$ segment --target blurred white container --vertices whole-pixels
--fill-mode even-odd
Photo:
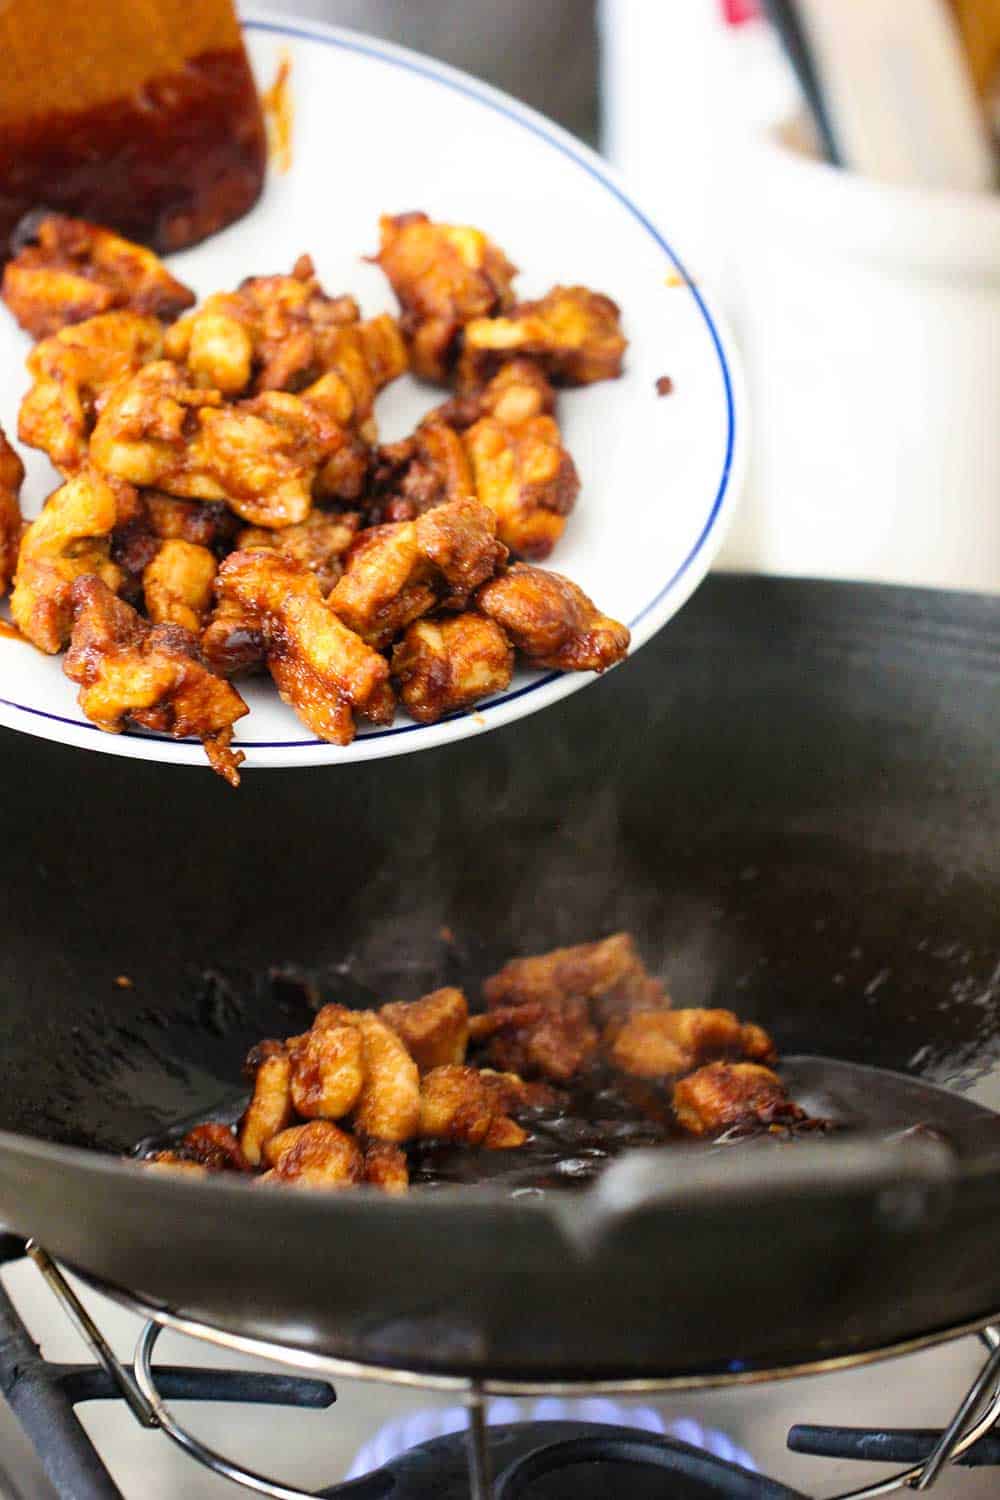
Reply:
[[[816,161],[804,131],[790,124],[749,141],[733,165],[730,230],[740,248],[733,294],[752,404],[754,443],[747,497],[720,560],[721,566],[1000,591],[1000,196],[889,188]]]

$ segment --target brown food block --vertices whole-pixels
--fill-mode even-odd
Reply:
[[[547,953],[511,960],[484,984],[483,994],[491,1011],[503,1007],[533,1004],[546,1005],[570,998],[583,998],[589,1002],[595,1019],[602,1024],[637,1009],[664,1008],[668,1003],[662,983],[648,973],[630,934],[621,931],[599,941],[554,949]]]
[[[288,1127],[295,1117],[291,1098],[291,1061],[284,1047],[279,1042],[261,1042],[247,1057],[247,1070],[253,1078],[253,1092],[238,1127],[239,1143],[245,1158],[252,1167],[260,1166],[264,1147],[270,1140]]]
[[[774,1045],[763,1028],[750,1024],[744,1025],[734,1013],[724,1009],[680,1009],[637,1012],[619,1024],[612,1022],[613,1034],[608,1056],[614,1066],[636,1077],[647,1078],[685,1073],[710,1058],[725,1056],[772,1063],[776,1057]]]
[[[23,524],[19,504],[19,495],[25,472],[22,462],[0,428],[0,598],[6,592],[15,574]]]
[[[86,6],[54,5],[51,0],[9,0],[0,10],[0,260],[16,223],[29,211],[44,208],[92,220],[164,252],[179,249],[215,232],[247,211],[259,195],[265,171],[266,145],[263,117],[231,0],[202,0],[194,7],[185,0],[93,0]]]
[[[561,575],[517,562],[503,574],[484,585],[475,596],[478,610],[495,620],[532,665],[564,671],[603,671],[626,657],[631,636],[626,626],[604,615],[577,585]]]
[[[381,1007],[379,1014],[399,1035],[422,1073],[443,1065],[464,1063],[468,1034],[469,1019],[466,999],[461,989],[446,986],[412,1002],[392,1002]]]
[[[355,1185],[363,1180],[364,1168],[362,1153],[356,1141],[330,1121],[318,1119],[303,1125],[293,1126],[272,1137],[264,1146],[264,1155],[272,1170],[267,1175],[269,1179],[296,1186],[312,1188],[342,1188]]]
[[[514,651],[498,624],[479,615],[467,613],[435,621],[422,620],[412,623],[392,652],[392,673],[398,683],[401,703],[412,718],[422,723],[433,723],[447,714],[467,708],[480,699],[505,691],[510,684],[514,668]]]
[[[772,1070],[758,1064],[746,1062],[733,1063],[720,1061],[711,1063],[680,1080],[674,1087],[673,1104],[678,1123],[693,1135],[718,1134],[738,1126],[767,1126],[774,1123],[792,1123],[805,1117],[804,1113],[788,1096],[780,1079]]]
[[[366,1145],[364,1153],[364,1182],[386,1193],[396,1195],[406,1193],[409,1185],[409,1176],[406,1156],[398,1146],[388,1142],[372,1141]]]

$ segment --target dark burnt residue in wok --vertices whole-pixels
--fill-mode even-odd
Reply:
[[[471,1014],[464,990],[452,985],[410,1002],[391,1002],[366,1010],[323,1004],[308,1030],[290,1038],[265,1040],[252,1050],[245,1066],[253,1091],[239,1119],[215,1119],[145,1146],[144,1159],[151,1167],[203,1174],[218,1170],[252,1174],[258,1182],[340,1188],[366,1183],[391,1192],[490,1182],[515,1194],[583,1186],[621,1153],[641,1147],[668,1147],[698,1140],[726,1147],[747,1140],[786,1142],[830,1127],[794,1102],[777,1072],[775,1044],[763,1029],[723,1009],[675,1009],[659,980],[648,973],[629,934],[619,933],[600,941],[511,961],[483,984],[483,1009]],[[286,991],[295,977],[283,969],[277,987]],[[313,1010],[319,995],[304,989]]]

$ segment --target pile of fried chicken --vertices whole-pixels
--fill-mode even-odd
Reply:
[[[573,1080],[598,1065],[659,1091],[680,1130],[691,1137],[714,1138],[732,1129],[784,1129],[806,1118],[772,1068],[776,1051],[767,1032],[724,1009],[673,1009],[662,984],[648,973],[629,933],[618,933],[599,941],[511,960],[482,986],[485,1009],[472,1015],[462,989],[445,987],[412,1002],[391,1002],[375,1010],[353,1010],[337,1004],[323,1005],[305,1034],[259,1043],[246,1060],[253,1093],[236,1127],[213,1121],[190,1130],[175,1149],[153,1153],[144,1165],[205,1175],[216,1170],[252,1174],[258,1182],[335,1189],[366,1183],[397,1194],[409,1187],[406,1143],[449,1140],[487,1151],[518,1149],[530,1141],[530,1111],[557,1103]]]
[[[482,232],[410,213],[382,219],[378,262],[398,299],[401,315],[364,319],[353,296],[326,294],[307,255],[286,275],[254,276],[200,304],[151,252],[87,222],[50,214],[29,226],[4,271],[1,297],[36,343],[26,361],[31,381],[18,415],[19,440],[46,453],[65,480],[26,529],[18,507],[22,463],[0,432],[0,597],[11,587],[10,610],[19,633],[45,653],[67,652],[64,665],[87,719],[113,733],[129,725],[202,741],[213,768],[235,786],[242,754],[232,746],[233,725],[249,711],[232,678],[266,669],[283,699],[319,739],[349,744],[357,716],[385,725],[400,705],[425,724],[507,689],[517,653],[533,668],[604,671],[627,653],[630,633],[560,574],[538,568],[564,530],[580,484],[555,417],[555,388],[616,378],[627,346],[614,302],[582,286],[556,286],[538,301],[515,301],[513,264]],[[451,392],[403,441],[380,445],[373,411],[378,393],[407,370]]]

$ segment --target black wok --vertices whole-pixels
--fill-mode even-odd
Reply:
[[[975,597],[851,586],[716,578],[636,660],[556,709],[479,741],[417,757],[339,770],[249,774],[235,795],[208,774],[85,754],[11,734],[0,735],[0,989],[5,1029],[0,1129],[0,1220],[92,1277],[178,1314],[251,1335],[379,1363],[507,1377],[673,1375],[792,1365],[920,1338],[1000,1312],[1000,1137],[996,1118],[972,1102],[1000,1104],[1000,779],[1000,604]],[[364,1004],[488,973],[507,956],[593,936],[629,927],[682,1004],[727,1004],[771,1027],[785,1055],[812,1054],[901,1071],[910,1083],[798,1062],[789,1069],[798,1092],[859,1126],[831,1142],[757,1151],[671,1151],[619,1164],[587,1195],[510,1201],[493,1193],[441,1191],[404,1200],[262,1191],[240,1183],[179,1181],[114,1159],[169,1122],[201,1115],[238,1090],[243,1049],[303,1022],[299,993],[266,978],[276,961],[301,964],[331,997]],[[932,1128],[889,1140],[886,1130],[918,1122]]]

